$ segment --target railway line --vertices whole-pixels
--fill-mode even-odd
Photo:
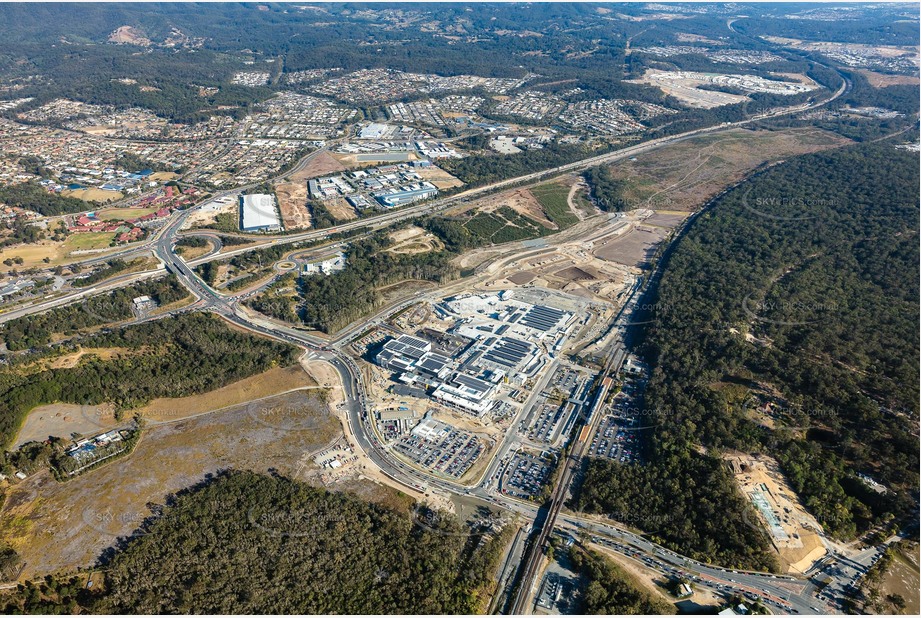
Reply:
[[[827,104],[843,95],[850,87],[846,80],[827,100],[772,110],[742,121],[697,129],[673,136],[659,138],[612,152],[475,188],[441,199],[323,229],[288,235],[259,237],[253,245],[219,254],[213,253],[187,262],[174,253],[175,239],[187,235],[213,235],[213,232],[179,231],[194,209],[178,213],[145,245],[107,256],[105,259],[151,249],[163,265],[161,269],[131,275],[73,294],[6,313],[0,317],[0,322],[81,300],[89,295],[106,292],[139,280],[172,272],[195,297],[194,308],[214,312],[229,322],[258,334],[305,348],[333,365],[340,376],[346,396],[346,421],[359,446],[382,472],[394,481],[415,491],[435,491],[472,497],[519,514],[534,522],[517,570],[510,561],[503,568],[504,580],[514,572],[517,583],[506,607],[514,614],[525,614],[548,541],[558,521],[577,527],[587,526],[584,520],[561,513],[573,480],[577,474],[604,404],[613,385],[612,376],[624,360],[626,347],[625,336],[637,302],[657,279],[663,260],[659,262],[657,270],[635,287],[615,318],[614,325],[620,335],[608,348],[599,386],[582,424],[576,426],[568,453],[560,462],[559,475],[547,503],[541,507],[497,497],[482,482],[474,486],[465,486],[428,476],[393,459],[376,437],[361,375],[355,362],[339,348],[348,343],[348,338],[339,337],[332,343],[291,327],[255,319],[240,308],[238,297],[222,295],[211,288],[194,273],[194,266],[271,246],[326,239],[331,235],[365,229],[383,229],[425,214],[437,213],[487,194],[631,157],[702,135],[731,130],[767,118],[794,113]],[[604,531],[655,555],[686,562],[690,560],[660,547],[635,534],[609,526]],[[323,149],[304,158],[293,168],[278,178],[284,178],[302,169]],[[222,192],[210,199],[239,195],[255,184]],[[756,582],[770,575],[752,575]],[[806,600],[797,600],[797,607],[802,607]],[[353,328],[359,333],[361,324]]]

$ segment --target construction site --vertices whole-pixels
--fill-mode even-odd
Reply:
[[[782,474],[776,461],[768,456],[751,456],[743,454],[733,454],[725,458],[743,494],[750,500],[758,519],[751,523],[764,529],[777,553],[784,571],[793,574],[803,574],[827,553],[823,540],[822,528],[812,515],[808,513]]]

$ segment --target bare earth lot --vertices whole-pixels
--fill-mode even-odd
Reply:
[[[299,172],[291,176],[291,180],[304,180],[330,174],[342,172],[346,169],[337,159],[327,152],[318,155],[314,158]]]
[[[656,249],[658,245],[667,234],[667,230],[660,227],[638,225],[634,229],[607,243],[602,247],[594,251],[594,255],[605,260],[639,268],[643,268]]]
[[[739,462],[738,471],[734,475],[742,493],[749,499],[754,491],[763,496],[787,537],[779,539],[767,528],[765,529],[780,560],[782,569],[790,573],[802,573],[807,571],[814,563],[825,555],[826,551],[818,532],[821,528],[813,516],[806,511],[782,474],[776,461],[766,456],[754,457],[740,455],[727,456],[727,460]],[[761,514],[749,524],[756,526],[766,525]]]
[[[450,188],[462,186],[463,182],[449,173],[436,166],[426,168],[420,168],[415,170],[423,179],[428,181],[435,185],[438,189],[442,190]]]
[[[283,225],[286,230],[308,228],[311,223],[310,214],[306,206],[308,191],[306,181],[302,180],[282,183],[275,185],[275,193],[277,197]]]
[[[17,448],[22,444],[32,441],[42,441],[51,436],[68,437],[74,432],[86,435],[90,435],[113,427],[116,423],[110,406],[101,406],[66,404],[51,404],[34,408],[28,415],[13,444],[13,448]]]
[[[301,170],[292,174],[286,182],[275,185],[275,189],[284,226],[287,229],[300,229],[310,227],[310,215],[305,205],[308,194],[307,180],[319,176],[344,171],[345,167],[328,153],[324,152],[319,154],[313,159]]]
[[[353,207],[343,198],[336,198],[324,202],[324,204],[334,218],[338,221],[344,221],[356,219],[358,215]]]
[[[421,228],[413,226],[394,231],[389,235],[394,244],[385,251],[400,254],[418,254],[442,249],[443,245],[437,237]]]

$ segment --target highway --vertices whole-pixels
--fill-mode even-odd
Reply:
[[[590,440],[602,415],[598,413],[607,399],[612,382],[611,376],[618,371],[625,356],[622,346],[623,342],[619,340],[612,347],[603,370],[599,373],[600,380],[592,401],[588,408],[583,424],[575,429],[570,451],[561,463],[562,470],[548,502],[543,508],[546,513],[545,519],[537,518],[520,573],[516,596],[510,614],[524,614],[533,595],[537,575],[558,516],[570,492],[572,481],[581,464]],[[635,286],[612,322],[612,328],[624,333],[625,323],[635,310],[635,300],[641,296],[645,286]]]
[[[558,523],[561,528],[585,530],[599,539],[598,543],[628,559],[639,559],[644,565],[668,576],[678,570],[692,573],[700,585],[715,586],[720,592],[735,591],[760,597],[782,609],[802,613],[826,611],[816,598],[814,586],[807,580],[767,574],[734,572],[690,560],[612,523],[597,523],[562,511],[573,478],[580,465],[593,429],[601,415],[595,414],[607,397],[610,380],[603,379],[616,372],[625,355],[623,337],[645,285],[636,286],[612,324],[619,336],[609,348],[605,366],[599,377],[597,391],[584,422],[589,431],[575,431],[570,453],[561,460],[558,479],[547,504],[539,509],[534,504],[514,500],[497,493],[490,484],[515,442],[518,423],[515,419],[479,481],[472,485],[464,485],[425,473],[392,457],[377,435],[359,367],[344,350],[352,335],[367,327],[370,321],[357,324],[331,342],[302,331],[253,316],[240,307],[239,296],[222,295],[208,286],[192,269],[195,265],[272,245],[327,239],[329,235],[364,228],[385,228],[420,215],[437,212],[496,191],[628,158],[705,134],[729,130],[766,118],[798,112],[823,105],[841,96],[850,85],[846,82],[826,100],[773,110],[748,119],[661,138],[583,160],[464,191],[453,196],[319,230],[281,236],[260,237],[258,245],[201,257],[187,263],[173,252],[181,228],[194,208],[176,213],[145,245],[131,247],[118,256],[151,249],[166,270],[174,274],[196,299],[193,307],[213,312],[233,324],[259,334],[303,347],[315,358],[327,361],[338,371],[344,390],[347,422],[357,444],[375,466],[394,481],[415,491],[464,496],[516,513],[534,525],[518,570],[518,592],[511,604],[513,613],[526,613],[547,542]],[[163,273],[159,270],[128,275],[89,289],[11,311],[0,317],[0,322],[72,302]],[[295,174],[324,149],[311,153],[278,179]],[[241,194],[253,185],[218,193],[207,201]],[[503,578],[516,570],[511,562],[503,567]],[[842,587],[858,569],[841,577]],[[417,299],[411,299],[400,304],[406,307]],[[208,232],[185,232],[204,235]]]
[[[658,138],[618,150],[548,169],[527,174],[467,190],[448,197],[415,204],[398,210],[363,218],[328,228],[293,234],[255,237],[256,244],[222,253],[213,253],[190,262],[193,267],[212,260],[223,259],[272,245],[327,239],[329,235],[367,228],[374,230],[392,226],[422,215],[440,212],[458,204],[518,185],[537,182],[556,176],[626,159],[702,135],[734,129],[766,119],[800,112],[825,105],[841,96],[850,89],[850,82],[842,77],[842,85],[826,99],[798,105],[772,109],[744,120],[701,128],[672,136]],[[189,209],[175,213],[170,221],[156,232],[153,238],[141,244],[123,250],[87,260],[88,264],[136,254],[151,250],[166,264],[170,260],[164,260],[164,243],[173,244],[178,235],[213,235],[213,232],[179,231],[187,217],[203,204],[227,197],[236,197],[261,183],[252,183],[216,193],[203,203]],[[85,296],[81,291],[54,299],[20,307],[0,315],[0,323],[12,319],[78,300]],[[307,155],[289,170],[268,181],[284,180],[302,169],[332,145],[348,138],[344,137],[329,142],[326,146]],[[119,283],[124,287],[144,277],[139,275],[135,278],[126,278]]]

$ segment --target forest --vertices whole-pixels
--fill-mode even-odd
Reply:
[[[764,171],[717,200],[681,240],[665,266],[642,352],[654,368],[646,393],[647,408],[657,421],[648,444],[649,465],[638,467],[592,461],[576,503],[583,510],[612,513],[625,508],[670,515],[656,535],[683,552],[731,564],[757,566],[765,563],[766,538],[739,522],[752,521],[719,457],[725,448],[774,455],[798,496],[831,536],[847,541],[880,524],[917,526],[918,318],[918,157],[883,141],[798,157]],[[872,490],[857,474],[866,474],[888,488],[883,494]]]
[[[391,253],[385,250],[393,243],[384,231],[356,241],[345,250],[346,269],[327,276],[302,276],[297,281],[298,296],[296,308],[292,304],[296,300],[278,291],[290,286],[290,278],[283,278],[268,291],[250,300],[248,304],[258,311],[277,318],[290,320],[295,316],[306,325],[327,332],[335,332],[378,306],[382,299],[379,288],[408,279],[418,279],[442,283],[458,275],[456,268],[450,265],[451,251],[445,250],[415,255]]]
[[[140,526],[145,533],[137,535],[104,557],[104,583],[96,593],[78,590],[64,577],[25,587],[3,599],[8,610],[82,609],[89,613],[134,614],[179,613],[208,614],[481,614],[495,586],[494,575],[510,537],[511,525],[496,535],[468,534],[453,517],[439,517],[437,523],[422,523],[401,512],[369,503],[348,494],[329,492],[281,477],[229,470],[179,494],[159,514]]]
[[[624,182],[614,177],[609,166],[596,166],[585,171],[582,176],[589,188],[589,197],[594,205],[606,212],[613,212],[625,210],[629,210],[628,205],[622,197]]]
[[[675,613],[674,606],[642,589],[632,576],[615,563],[597,551],[584,549],[574,544],[569,549],[569,556],[574,571],[580,574],[583,584],[576,613],[595,615],[666,615]]]
[[[107,261],[87,275],[74,279],[72,283],[73,287],[88,287],[112,277],[118,274],[144,265],[146,261],[144,258],[138,258],[130,261],[126,261],[120,258],[114,258]]]
[[[0,337],[8,350],[17,351],[49,344],[54,335],[70,336],[83,329],[128,319],[132,317],[132,300],[139,296],[150,296],[160,307],[186,298],[187,293],[173,274],[164,278],[136,283],[128,287],[116,289],[108,293],[89,297],[81,302],[55,308],[45,312],[14,319],[0,325]]]
[[[64,214],[69,214],[91,210],[91,204],[80,199],[62,196],[48,191],[36,183],[27,182],[13,185],[7,185],[0,187],[0,202],[12,207],[17,207],[36,212],[45,216],[54,216]]]
[[[232,329],[216,316],[200,313],[186,313],[180,315],[89,335],[56,351],[60,354],[78,351],[77,347],[113,350],[118,353],[107,359],[93,354],[85,355],[75,367],[49,368],[40,354],[37,359],[28,355],[12,359],[0,372],[0,443],[9,445],[29,410],[37,406],[57,402],[93,405],[112,401],[119,411],[130,410],[158,397],[181,397],[210,391],[277,366],[287,366],[295,362],[299,351],[295,346],[271,341]]]
[[[555,142],[545,145],[542,149],[526,150],[517,154],[492,154],[481,156],[472,156],[459,159],[445,159],[439,165],[471,186],[477,186],[523,175],[533,172],[555,167],[592,156],[602,154],[608,151],[610,147],[589,149],[585,145],[561,144]],[[480,146],[482,135],[470,139],[468,146],[473,147]]]

